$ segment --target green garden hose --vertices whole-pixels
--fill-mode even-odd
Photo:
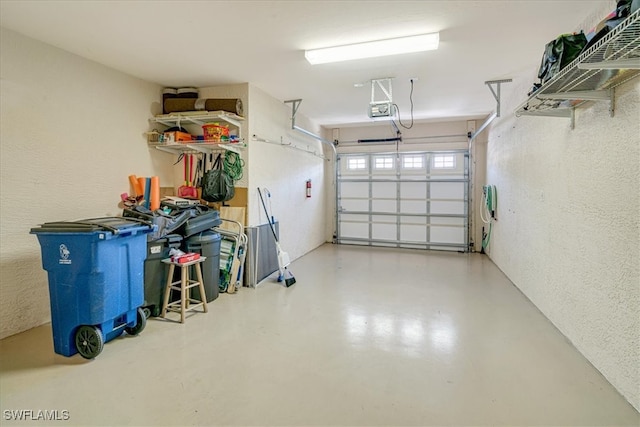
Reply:
[[[483,231],[482,240],[482,246],[483,252],[488,246],[490,241],[492,229],[492,225],[496,218],[497,200],[496,190],[495,186],[489,185],[483,186],[483,206],[481,206],[480,214],[483,222],[488,225],[488,232]]]
[[[241,159],[240,155],[232,151],[228,151],[224,156],[223,169],[233,180],[235,182],[241,179],[243,175],[244,160]]]
[[[488,232],[484,233],[483,232],[482,245],[482,249],[484,250],[488,247],[490,240],[492,228],[492,224],[490,223],[489,222],[488,228]]]

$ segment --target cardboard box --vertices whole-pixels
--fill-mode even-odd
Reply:
[[[164,132],[164,141],[166,144],[179,143],[189,143],[193,141],[193,137],[189,134],[184,132],[176,131],[170,132]]]

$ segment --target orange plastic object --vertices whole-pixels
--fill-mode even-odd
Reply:
[[[142,177],[137,177],[138,185],[136,192],[137,192],[136,196],[139,197],[144,197],[144,190],[146,183],[146,178]],[[139,194],[138,192],[139,190]]]
[[[135,196],[142,196],[144,191],[143,192],[143,188],[138,180],[135,175],[129,175],[129,179],[132,191],[135,193]]]
[[[150,209],[155,210],[160,208],[160,192],[159,177],[154,175],[151,179],[150,202]]]

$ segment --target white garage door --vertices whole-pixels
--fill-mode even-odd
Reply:
[[[342,154],[338,156],[337,215],[338,220],[337,243],[462,251],[468,251],[468,203],[469,157],[467,150],[448,151],[430,151],[403,153],[390,153]]]

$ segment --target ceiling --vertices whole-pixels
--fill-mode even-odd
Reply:
[[[413,95],[414,119],[419,120],[485,117],[495,109],[496,100],[483,82],[534,74],[546,43],[561,33],[572,32],[588,16],[608,2],[598,1],[311,1],[88,1],[0,0],[0,17],[2,26],[142,79],[168,87],[201,87],[249,82],[279,100],[303,99],[299,112],[321,125],[333,126],[368,122],[367,109],[371,96],[371,79],[392,77],[393,100],[399,107],[404,123],[410,120],[410,78],[415,80]],[[440,48],[436,51],[311,66],[304,58],[304,49],[440,31]],[[362,88],[353,87],[357,83],[365,83]]]

